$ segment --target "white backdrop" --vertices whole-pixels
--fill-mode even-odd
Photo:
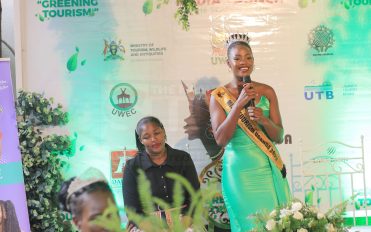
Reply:
[[[255,59],[255,69],[251,79],[273,86],[278,96],[285,133],[292,140],[278,146],[290,174],[290,153],[294,163],[298,162],[299,140],[303,141],[303,146],[311,146],[325,141],[338,140],[352,144],[360,144],[360,134],[365,135],[366,164],[370,159],[370,124],[371,110],[369,106],[371,97],[370,66],[370,1],[346,0],[307,1],[301,0],[198,0],[199,14],[190,16],[191,29],[184,32],[173,17],[176,9],[175,0],[165,4],[161,1],[153,1],[153,9],[143,7],[152,0],[142,1],[93,0],[77,1],[78,5],[70,5],[72,1],[33,0],[25,1],[17,0],[17,10],[20,17],[17,22],[21,25],[20,42],[17,46],[18,59],[23,75],[19,78],[23,89],[42,93],[63,104],[70,114],[70,121],[67,130],[74,139],[77,154],[68,160],[71,165],[65,172],[66,177],[78,174],[90,166],[98,168],[110,179],[114,179],[111,173],[111,152],[125,149],[135,149],[134,129],[138,120],[143,116],[154,115],[164,123],[168,136],[168,144],[190,152],[199,172],[210,160],[203,145],[190,129],[185,133],[185,120],[190,116],[189,105],[181,81],[197,94],[226,83],[233,78],[225,63],[223,43],[226,34],[238,32],[248,33],[251,38],[251,45]],[[113,183],[118,203],[122,206],[120,183],[117,179]],[[131,100],[132,104],[113,105],[121,93],[121,100]],[[117,51],[105,49],[105,42],[119,47]],[[366,167],[369,177],[371,167]],[[120,89],[126,89],[123,95]],[[64,3],[58,6],[56,2]]]

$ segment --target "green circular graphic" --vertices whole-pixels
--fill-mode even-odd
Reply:
[[[118,110],[123,111],[127,111],[134,107],[136,104],[138,99],[138,95],[136,89],[131,85],[127,83],[120,83],[113,87],[110,93],[110,101],[113,107]]]

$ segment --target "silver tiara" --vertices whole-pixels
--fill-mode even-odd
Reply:
[[[249,39],[248,34],[237,33],[235,34],[231,34],[226,41],[226,48],[227,48],[232,44],[236,42],[243,42],[247,44],[249,44],[250,40],[250,37]]]

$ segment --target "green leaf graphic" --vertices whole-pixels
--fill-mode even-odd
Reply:
[[[75,54],[71,56],[67,62],[67,68],[69,71],[70,72],[75,71],[77,69],[78,59],[78,53],[75,53]]]
[[[86,63],[86,59],[84,59],[81,63],[81,64],[83,67]]]
[[[40,14],[38,15],[38,19],[42,22],[46,19]]]
[[[79,48],[77,47],[75,48],[76,52],[79,52]]]
[[[84,145],[82,146],[80,146],[79,150],[82,151],[86,148],[85,147]]]
[[[299,7],[304,8],[306,8],[308,5],[308,0],[299,0],[298,5],[299,3]]]
[[[146,0],[144,4],[143,3],[143,8],[142,8],[145,15],[147,15],[151,13],[153,9],[153,0]]]
[[[345,1],[343,2],[342,3],[347,10],[351,9],[350,8],[350,6],[349,2]]]

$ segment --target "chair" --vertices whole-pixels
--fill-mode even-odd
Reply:
[[[359,225],[359,224],[368,225],[368,207],[371,203],[367,197],[367,193],[365,172],[364,149],[363,136],[360,137],[360,145],[354,146],[337,141],[329,142],[316,146],[307,149],[303,149],[303,142],[300,143],[300,164],[293,164],[291,155],[291,166],[293,170],[291,174],[292,182],[292,189],[294,196],[301,192],[301,197],[306,197],[306,201],[312,193],[313,203],[323,212],[345,200],[350,199],[351,196],[357,196],[351,200],[351,205],[348,205],[347,212],[344,216],[346,224],[348,219],[348,224]],[[295,173],[295,169],[300,168],[300,172]],[[365,216],[365,221],[359,222],[363,220]]]
[[[214,196],[210,205],[208,216],[209,216],[208,221],[208,231],[219,232],[223,232],[230,231],[230,221],[221,191],[221,183],[222,161],[222,155],[220,155],[212,162],[204,168],[199,176],[201,187],[206,187],[210,183],[217,183],[219,187],[220,192]]]

